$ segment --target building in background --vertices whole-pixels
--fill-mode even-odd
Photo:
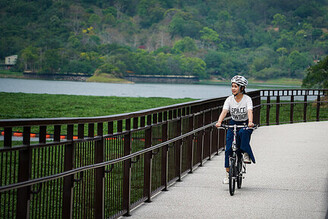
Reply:
[[[13,55],[5,57],[5,62],[0,63],[0,68],[3,69],[9,69],[14,66],[15,66],[15,65],[17,61],[18,55]]]

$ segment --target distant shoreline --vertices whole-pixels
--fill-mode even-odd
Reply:
[[[26,73],[24,72],[23,74],[25,78],[30,79],[38,79],[53,80],[57,80],[74,81],[88,81],[86,80],[92,76],[93,75],[81,74],[46,74],[30,73]]]
[[[109,74],[92,75],[82,74],[47,74],[29,73],[21,73],[9,74],[11,73],[1,74],[0,72],[0,78],[7,78],[30,79],[54,80],[74,81],[91,82],[117,83],[159,83],[186,84],[190,84],[199,83],[200,81],[198,77],[194,76],[166,75],[129,75],[122,78],[117,78],[113,77]]]
[[[112,83],[165,83],[178,84],[182,83],[191,84],[217,85],[226,85],[230,81],[217,80],[213,79],[207,80],[197,80],[197,81],[193,79],[188,81],[183,82],[179,80],[173,80],[168,75],[166,83],[162,78],[166,76],[162,76],[158,78],[160,80],[138,80],[132,81],[125,77],[124,79],[118,80],[108,80],[108,77],[99,77],[95,80],[90,80],[95,77],[91,75],[76,75],[72,74],[66,75],[57,75],[56,77],[52,76],[42,77],[38,77],[42,74],[36,74],[36,72],[34,76],[28,75],[32,73],[25,73],[25,74],[17,72],[11,72],[5,73],[0,71],[0,78],[5,78],[28,79],[35,79],[48,80],[71,81],[93,82]],[[280,79],[275,79],[263,81],[252,79],[249,80],[249,87],[261,87],[265,88],[272,87],[293,87],[298,88],[302,86],[302,79],[282,78],[278,78]]]

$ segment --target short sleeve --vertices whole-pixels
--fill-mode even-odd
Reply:
[[[253,103],[251,98],[249,96],[247,99],[246,105],[247,103],[247,110],[253,110]]]
[[[229,96],[225,101],[223,106],[223,110],[224,109],[229,111],[230,107],[229,101],[230,103],[229,98],[230,100]]]

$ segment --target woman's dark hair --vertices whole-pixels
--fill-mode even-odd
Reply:
[[[246,86],[241,86],[240,88],[242,92],[242,94],[246,94],[245,87]]]

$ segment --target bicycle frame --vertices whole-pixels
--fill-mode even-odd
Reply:
[[[237,135],[237,129],[243,129],[241,128],[248,129],[253,129],[257,128],[257,126],[251,127],[246,126],[248,125],[228,125],[222,124],[222,126],[218,128],[222,128],[226,130],[231,129],[233,129],[233,136],[232,149],[232,153],[229,157],[229,191],[231,196],[234,195],[235,187],[235,183],[237,180],[237,186],[239,190],[241,187],[243,177],[244,178],[243,174],[247,173],[246,172],[246,166],[241,155],[240,158],[237,154],[237,149],[238,151],[237,144],[237,139],[236,141]]]

